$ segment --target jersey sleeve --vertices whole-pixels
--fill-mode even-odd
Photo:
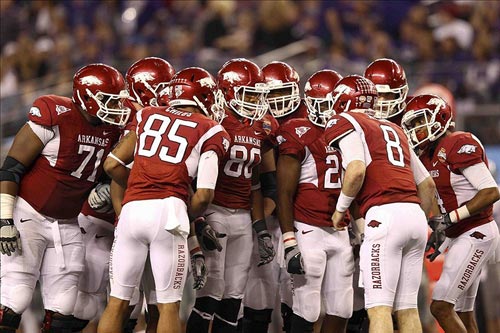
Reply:
[[[279,147],[279,154],[296,156],[301,162],[305,157],[305,150],[304,145],[301,141],[298,136],[294,131],[293,126],[292,127],[289,121],[280,127],[277,132],[277,140]]]
[[[226,154],[229,148],[230,144],[230,136],[220,124],[218,124],[209,129],[207,132],[209,136],[204,142],[201,149],[200,154],[212,150],[217,154],[219,161],[222,161]]]
[[[343,117],[339,115],[334,115],[328,122],[325,129],[324,135],[325,141],[327,145],[334,146],[338,146],[338,141],[356,129],[350,121]]]
[[[53,113],[54,108],[50,106],[53,105],[48,99],[43,96],[36,99],[33,104],[29,112],[28,117],[29,120],[39,125],[49,127],[53,126],[56,118]]]
[[[484,152],[482,147],[479,141],[471,136],[464,134],[457,138],[446,158],[446,161],[452,171],[456,171],[479,163],[484,162]]]

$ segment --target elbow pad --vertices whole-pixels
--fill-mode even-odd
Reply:
[[[7,156],[0,170],[0,181],[11,181],[19,184],[22,178],[26,171],[26,167],[21,163],[11,156]]]
[[[267,172],[260,175],[261,190],[263,197],[266,197],[272,199],[276,204],[277,202],[277,193],[276,172],[274,171],[270,172]]]

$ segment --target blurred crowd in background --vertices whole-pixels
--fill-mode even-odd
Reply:
[[[194,65],[201,66],[214,73],[228,59],[242,56],[252,58],[260,65],[265,65],[259,57],[278,48],[300,41],[300,52],[275,54],[286,59],[268,59],[286,61],[295,66],[304,82],[311,73],[322,68],[332,68],[343,74],[361,74],[374,58],[391,57],[404,66],[409,80],[410,93],[425,82],[441,83],[451,90],[459,102],[458,106],[470,111],[477,103],[497,104],[500,99],[500,1],[437,1],[433,0],[361,1],[344,0],[328,1],[313,0],[305,1],[282,0],[264,1],[203,0],[95,1],[79,0],[25,1],[1,0],[0,4],[1,16],[1,67],[2,137],[16,133],[21,120],[33,98],[43,93],[68,94],[71,78],[77,68],[89,63],[104,62],[125,71],[137,59],[147,56],[157,56],[166,59],[178,69]],[[477,126],[484,135],[478,134],[485,144],[493,143],[490,138],[500,135],[500,124],[488,122],[490,127]]]

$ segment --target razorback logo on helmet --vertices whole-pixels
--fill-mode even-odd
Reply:
[[[135,82],[145,82],[150,81],[155,79],[154,75],[152,73],[148,72],[140,72],[135,74],[131,77],[133,78]]]
[[[435,105],[436,107],[436,109],[440,109],[446,107],[446,103],[440,98],[431,98],[427,103],[427,105]]]
[[[487,236],[483,234],[480,232],[476,231],[474,232],[473,232],[470,236],[477,239],[482,239]]]
[[[442,147],[438,153],[437,156],[438,160],[442,163],[445,163],[446,159],[446,151],[444,147]]]
[[[42,116],[39,108],[35,107],[31,107],[29,113],[30,114],[34,116],[39,117],[41,118]]]
[[[374,220],[370,221],[367,225],[369,227],[375,228],[380,227],[378,226],[382,224],[382,223],[378,221]]]
[[[310,130],[310,127],[302,126],[300,127],[295,128],[295,131],[296,133],[299,137],[300,138],[306,133]]]
[[[55,108],[57,115],[58,115],[62,114],[66,112],[71,111],[71,109],[61,105],[56,105],[56,110]]]
[[[226,82],[227,81],[231,83],[234,83],[239,81],[239,75],[238,73],[233,71],[228,71],[230,72],[223,73],[223,78]]]
[[[214,80],[210,77],[206,77],[199,80],[198,81],[201,87],[207,87],[212,88],[216,86],[216,84]]]
[[[278,144],[282,144],[282,143],[286,142],[286,140],[282,135],[278,135],[276,138],[276,139],[278,143]]]
[[[92,85],[98,85],[103,83],[103,81],[99,79],[99,78],[93,75],[87,75],[89,76],[85,76],[80,79],[80,84],[85,85],[91,86]]]
[[[457,153],[460,154],[470,154],[475,152],[476,151],[476,147],[475,145],[465,144],[459,149]]]
[[[183,91],[184,91],[181,85],[176,85],[175,88],[175,97],[180,97],[178,96],[182,95]]]
[[[352,92],[354,92],[352,88],[344,84],[339,84],[339,85],[335,87],[334,92],[337,94],[345,93],[348,94]]]
[[[309,81],[307,81],[304,87],[304,92],[306,92],[312,90],[312,89],[311,85]]]

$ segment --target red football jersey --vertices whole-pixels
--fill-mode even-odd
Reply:
[[[331,217],[335,209],[341,186],[341,156],[339,151],[325,144],[323,134],[323,128],[314,125],[307,119],[293,119],[281,125],[279,131],[279,154],[294,155],[301,163],[301,172],[299,182],[294,200],[294,219],[312,225],[326,227],[332,227]]]
[[[406,136],[400,127],[386,120],[380,121],[363,113],[349,112],[333,116],[327,125],[325,132],[325,141],[330,144],[337,144],[342,137],[353,131],[360,133],[364,144],[366,169],[364,183],[356,198],[357,202],[360,206],[360,211],[363,216],[370,207],[389,203],[404,202],[420,203],[414,178],[410,163],[410,150]]]
[[[257,121],[250,124],[246,119],[239,119],[229,111],[222,124],[231,137],[231,144],[228,153],[220,165],[218,179],[213,203],[225,207],[236,209],[250,209],[251,181],[253,168],[260,164],[261,160],[261,149],[265,140],[267,140],[270,133],[272,133],[272,129],[268,128],[264,121]]]
[[[101,213],[97,212],[91,208],[88,202],[88,200],[85,200],[81,212],[83,215],[90,216],[97,218],[110,223],[110,224],[114,224],[115,223],[116,215],[114,211],[110,213]]]
[[[89,192],[103,172],[102,163],[120,136],[120,127],[105,124],[98,126],[93,126],[87,122],[81,113],[69,98],[52,95],[46,95],[35,100],[28,116],[29,120],[37,124],[50,128],[55,135],[47,144],[28,172],[24,176],[20,184],[19,195],[39,212],[50,217],[64,219],[77,217]]]
[[[432,155],[426,151],[420,157],[421,161],[429,171],[435,182],[439,196],[438,203],[442,213],[450,212],[465,204],[475,196],[478,192],[462,174],[461,169],[483,162],[488,164],[484,149],[482,145],[478,139],[470,133],[458,131],[445,136],[439,141],[434,150]],[[473,228],[487,223],[493,220],[493,205],[490,206],[481,212],[461,221],[455,225],[446,230],[447,237],[457,237],[463,233]]]
[[[137,126],[136,130],[137,138],[134,159],[134,163],[129,176],[123,204],[131,201],[153,199],[160,199],[172,196],[180,198],[187,203],[188,197],[188,189],[193,179],[197,175],[199,159],[203,153],[212,150],[218,155],[221,162],[230,144],[228,135],[222,126],[201,114],[180,111],[176,109],[167,107],[146,107],[137,113]]]

